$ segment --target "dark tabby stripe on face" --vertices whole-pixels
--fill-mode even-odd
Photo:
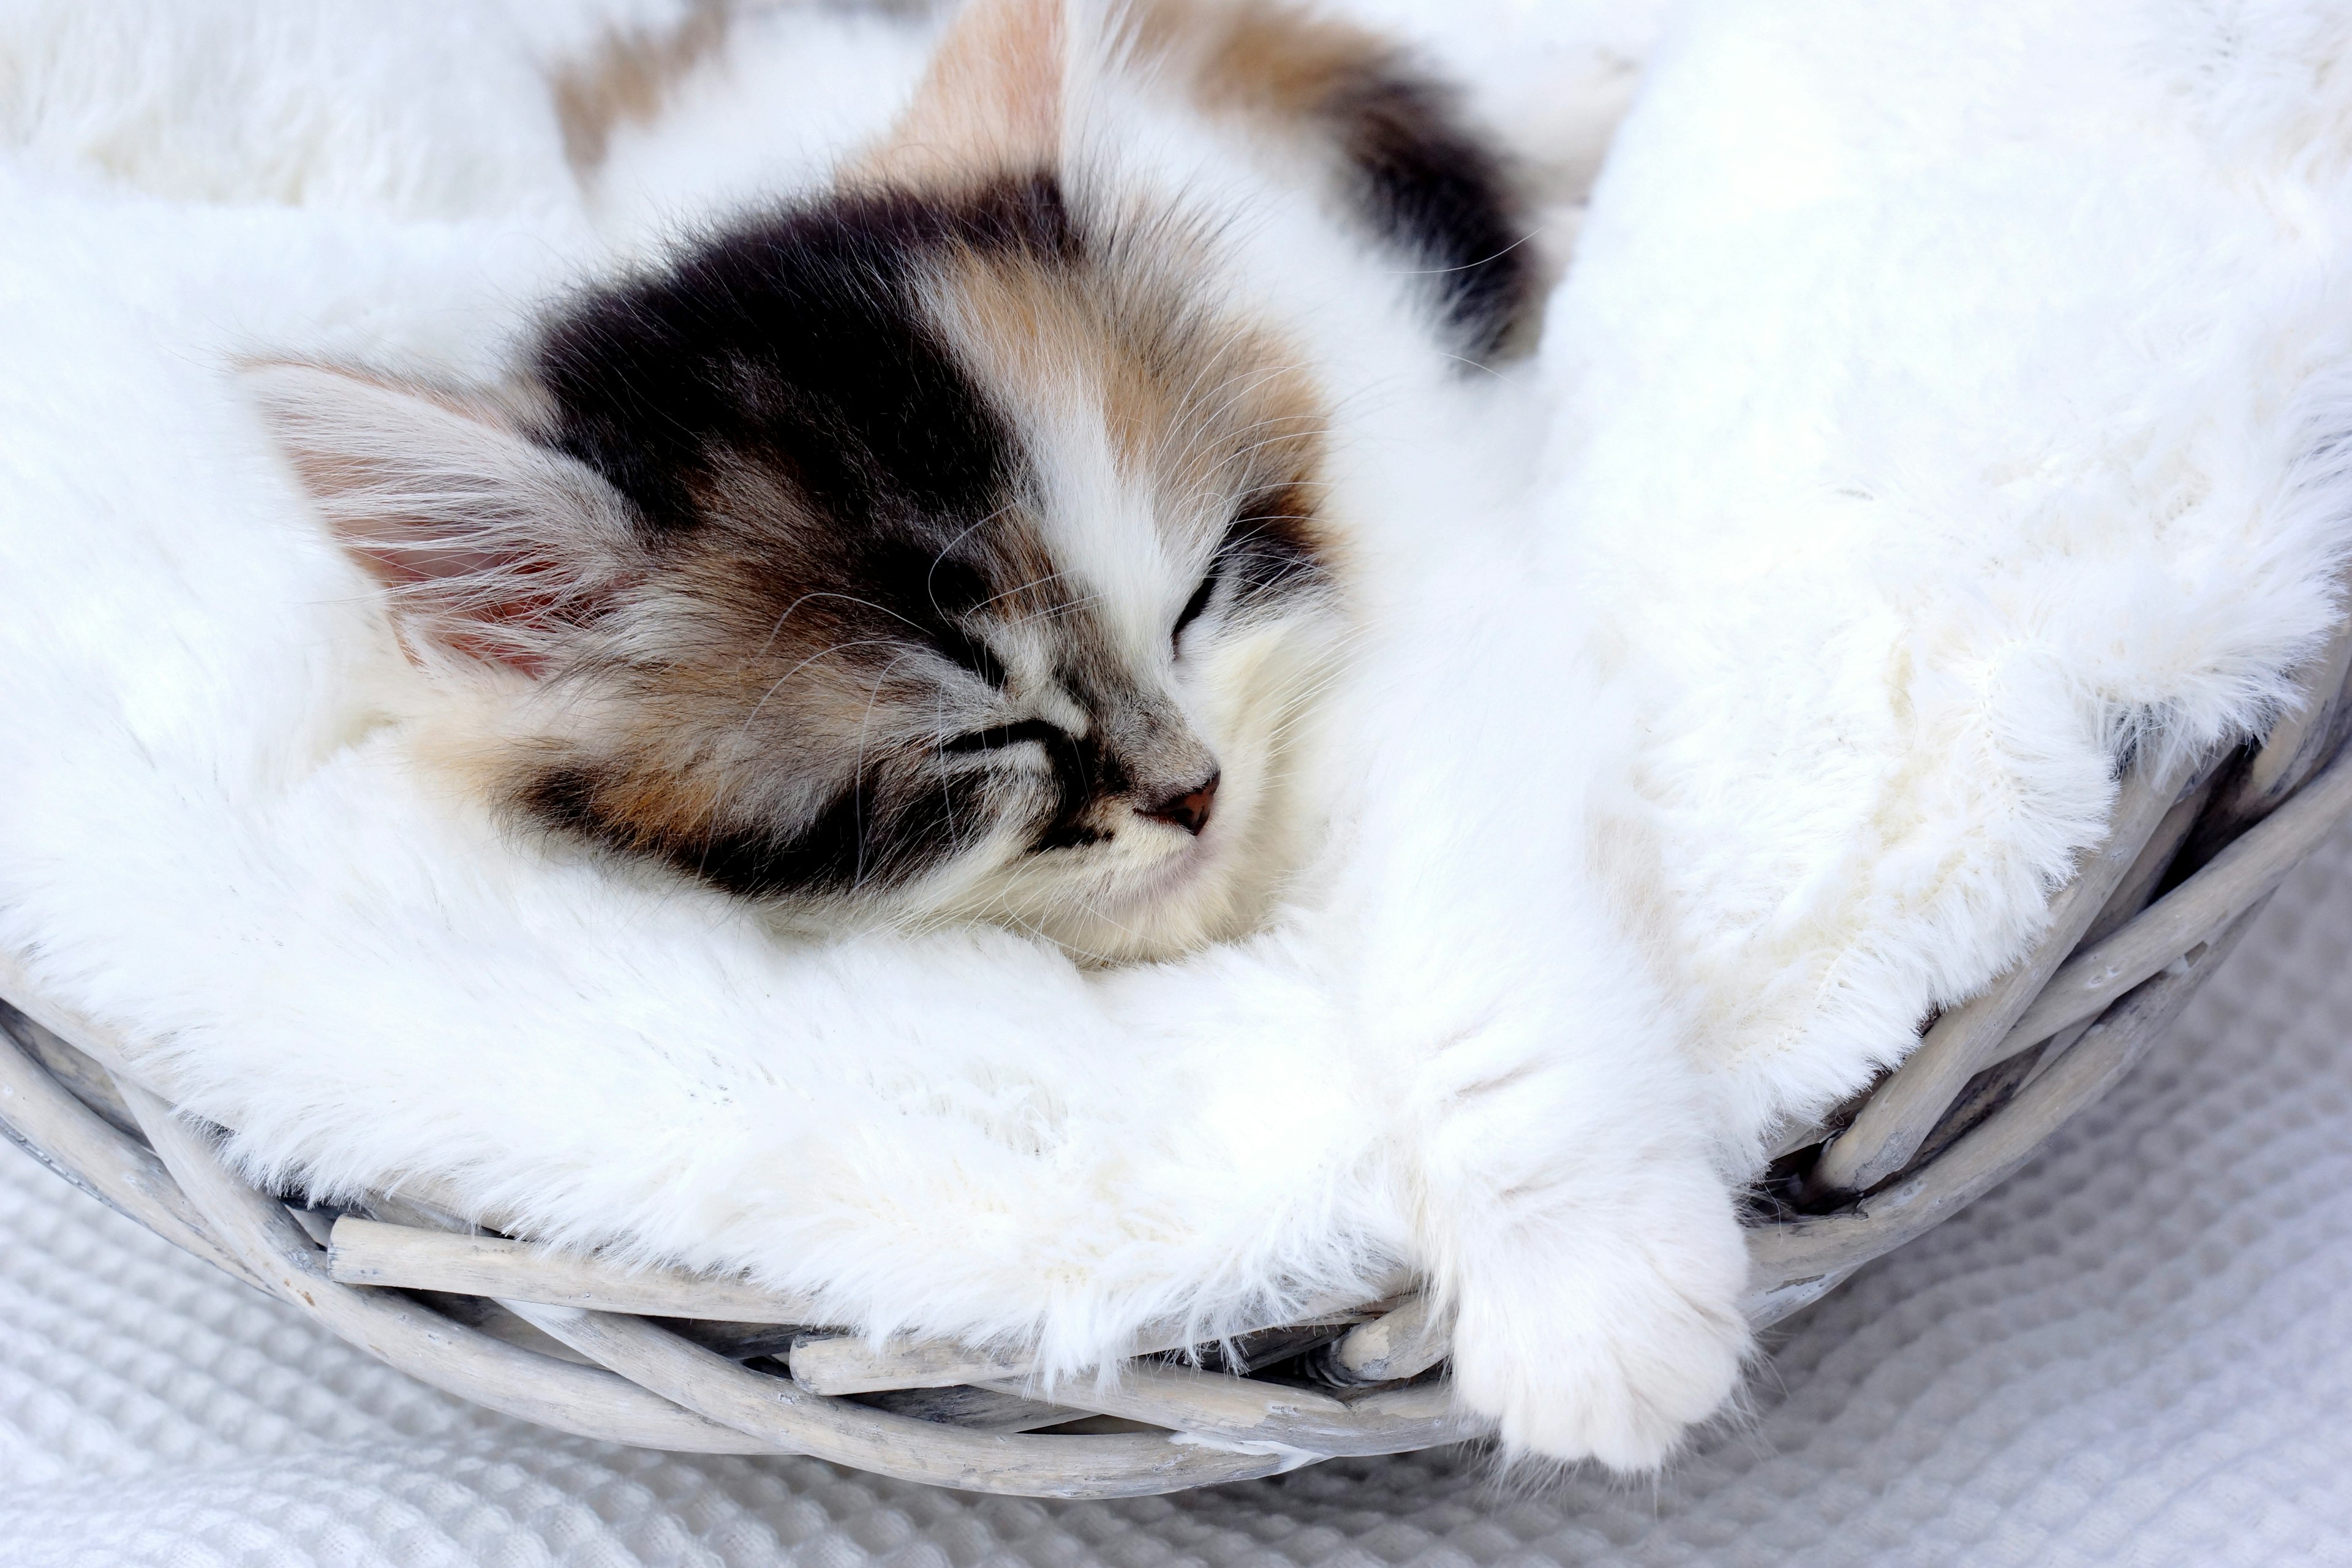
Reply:
[[[722,891],[752,900],[892,887],[954,853],[962,836],[957,826],[980,821],[983,809],[977,780],[944,780],[887,801],[870,801],[855,786],[789,834],[757,817],[732,826],[681,831],[668,822],[614,809],[610,779],[580,765],[558,764],[530,775],[514,794],[513,805],[541,827],[572,837],[624,856],[648,856]]]

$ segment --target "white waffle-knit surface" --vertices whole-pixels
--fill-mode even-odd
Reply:
[[[1123,1504],[1057,1504],[961,1496],[862,1477],[814,1461],[675,1458],[565,1439],[476,1411],[385,1370],[14,1156],[0,1153],[0,1563],[11,1567],[412,1565],[997,1564],[2112,1564],[2276,1568],[2352,1558],[2352,833],[2296,873],[2256,932],[2138,1073],[2011,1184],[1798,1320],[1756,1380],[1749,1424],[1715,1437],[1653,1489],[1582,1473],[1545,1487],[1500,1488],[1473,1450],[1330,1464],[1265,1482]]]

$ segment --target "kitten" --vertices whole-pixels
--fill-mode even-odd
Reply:
[[[435,686],[430,748],[515,821],[696,879],[807,922],[996,920],[1099,962],[1165,955],[1248,931],[1299,862],[1312,815],[1297,752],[1350,630],[1346,517],[1334,511],[1330,420],[1339,389],[1265,271],[1298,264],[1249,240],[1271,193],[1311,213],[1332,237],[1309,269],[1353,265],[1381,309],[1411,314],[1431,351],[1486,361],[1524,336],[1536,281],[1504,160],[1461,122],[1449,93],[1371,35],[1276,5],[1150,0],[1097,16],[1046,0],[975,0],[955,21],[897,128],[823,193],[692,243],[658,268],[557,306],[502,385],[436,388],[339,367],[272,364],[251,374],[281,444],[342,544],[383,588],[403,648]],[[1102,107],[1124,98],[1210,125],[1258,166],[1237,184],[1138,154]]]

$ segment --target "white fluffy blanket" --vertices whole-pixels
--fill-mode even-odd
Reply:
[[[335,1191],[423,1175],[519,1228],[811,1289],[868,1328],[1018,1339],[1070,1370],[1177,1310],[1213,1332],[1307,1291],[1368,1286],[1392,1261],[1502,1280],[1462,1297],[1473,1391],[1653,1316],[1659,1353],[1701,1364],[1738,1348],[1683,1309],[1726,1294],[1726,1192],[1777,1119],[1813,1111],[1902,1051],[1921,1012],[1984,984],[2032,931],[2071,856],[2100,831],[2117,746],[2153,724],[2195,743],[2258,723],[2332,614],[2348,322],[2337,283],[2352,218],[2352,28],[2334,6],[2077,0],[2028,6],[1706,4],[1667,30],[1551,312],[1538,370],[1555,399],[1536,571],[1475,553],[1412,605],[1364,691],[1388,695],[1314,902],[1264,941],[1171,968],[1094,977],[1011,937],[982,933],[785,951],[721,903],[545,860],[413,781],[349,698],[383,641],[349,572],[316,534],[224,373],[235,355],[270,349],[482,369],[535,298],[675,220],[807,175],[911,67],[885,26],[783,15],[740,35],[738,59],[584,195],[565,164],[541,73],[614,21],[618,6],[379,10],[364,20],[260,1],[212,6],[17,5],[1,12],[0,544],[15,611],[0,627],[0,942],[40,992],[148,1043],[141,1068],[184,1105],[235,1129],[247,1163]],[[1544,1232],[1467,1233],[1468,1197],[1535,1184],[1554,1196]],[[1570,75],[1644,29],[1526,15],[1500,47],[1549,27]],[[1608,1450],[1609,1433],[1537,1433],[1555,1451]]]
[[[918,1568],[942,1561],[1052,1568],[1158,1563],[1278,1568],[2340,1568],[2352,1540],[2352,835],[2343,834],[2291,878],[2250,938],[2130,1080],[1994,1195],[1862,1275],[1786,1332],[1754,1387],[1750,1423],[1714,1435],[1654,1485],[1578,1472],[1542,1490],[1499,1487],[1474,1450],[1346,1460],[1176,1499],[1020,1504],[848,1474],[818,1461],[662,1455],[565,1439],[423,1387],[0,1149],[0,1537],[9,1568],[446,1568],[592,1562],[598,1568]]]
[[[2061,0],[2055,4],[1719,3],[1694,6],[1668,38],[1619,138],[1543,347],[1562,394],[1549,538],[1607,612],[1603,636],[1641,697],[1636,778],[1656,843],[1643,875],[1665,894],[1664,945],[1697,1010],[1697,1037],[1742,1136],[1844,1094],[1905,1049],[1927,1010],[1977,992],[2021,951],[2110,806],[2119,749],[2151,732],[2196,747],[2263,721],[2288,670],[2336,614],[2333,570],[2352,518],[2352,11],[2326,0]]]

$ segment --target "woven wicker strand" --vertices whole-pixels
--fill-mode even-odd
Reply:
[[[1025,1356],[950,1343],[869,1342],[824,1324],[813,1303],[730,1279],[618,1266],[488,1233],[434,1189],[382,1196],[346,1211],[317,1211],[253,1189],[222,1164],[211,1130],[176,1112],[127,1069],[134,1054],[100,1026],[44,1003],[16,963],[1,957],[0,1130],[59,1174],[179,1246],[313,1318],[332,1333],[428,1384],[509,1415],[582,1436],[677,1451],[812,1455],[864,1469],[961,1489],[1069,1498],[1138,1495],[1260,1477],[1332,1456],[1410,1450],[1475,1435],[1442,1377],[1450,1324],[1401,1279],[1382,1300],[1311,1302],[1300,1316],[1209,1346],[1190,1346],[1177,1327],[1141,1334],[1114,1375],[1040,1385]],[[1908,1058],[1833,1125],[1791,1131],[1761,1194],[1750,1232],[1752,1321],[1775,1322],[1991,1189],[2130,1068],[2244,936],[2279,881],[2352,812],[2352,759],[2331,762],[2345,731],[2352,626],[2312,667],[2304,705],[2249,756],[2140,760],[2125,774],[2109,837],[2053,902],[2048,939],[1985,994],[1937,1018]]]

